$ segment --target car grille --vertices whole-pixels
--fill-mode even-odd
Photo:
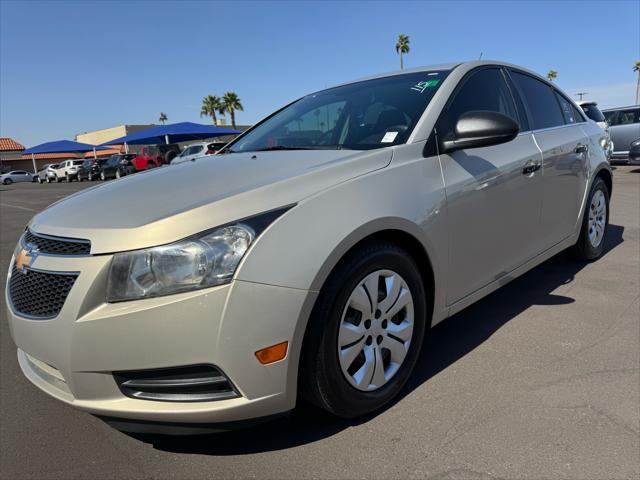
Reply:
[[[58,315],[78,275],[74,273],[50,273],[27,269],[23,271],[17,269],[14,264],[9,284],[9,296],[14,312],[36,319],[45,319],[52,318]]]
[[[30,244],[34,245],[41,254],[72,256],[80,256],[89,255],[90,251],[91,245],[89,240],[73,239],[67,239],[41,235],[42,234],[36,234],[27,229],[23,238],[23,245]]]
[[[114,377],[123,394],[133,398],[160,401],[185,402],[211,401],[227,399],[238,397],[238,394],[222,371],[216,367],[208,365],[194,365],[192,366],[147,370],[114,372]]]

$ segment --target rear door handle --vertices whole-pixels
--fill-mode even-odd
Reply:
[[[588,145],[583,144],[579,144],[575,147],[574,152],[576,153],[580,153],[578,154],[585,153],[588,151]]]
[[[533,163],[528,163],[523,167],[522,172],[523,174],[528,175],[540,170],[541,167],[541,163],[535,162],[536,163],[531,162]]]

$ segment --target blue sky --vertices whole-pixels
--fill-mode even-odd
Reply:
[[[404,58],[407,67],[478,58],[483,51],[483,58],[510,61],[545,74],[551,67],[559,72],[557,83],[568,92],[586,91],[605,108],[634,102],[636,76],[632,71],[633,62],[640,59],[640,1],[447,2],[325,2],[87,1],[47,1],[37,2],[0,0],[0,135],[9,136],[26,145],[73,136],[86,131],[118,125],[156,122],[160,111],[167,112],[170,121],[208,121],[199,117],[202,96],[233,90],[240,96],[246,110],[237,114],[238,123],[252,123],[291,100],[309,92],[352,79],[400,68],[394,46],[398,32],[410,35],[412,52]]]

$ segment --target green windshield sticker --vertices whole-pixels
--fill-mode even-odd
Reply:
[[[434,87],[438,85],[440,81],[439,79],[435,79],[431,80],[418,82],[415,86],[411,87],[412,91],[413,90],[419,91],[421,93],[423,93],[427,88],[431,88]]]

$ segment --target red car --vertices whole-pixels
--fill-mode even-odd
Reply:
[[[132,163],[136,171],[144,170],[157,167],[164,164],[168,164],[180,151],[178,144],[162,144],[162,145],[144,146],[141,151],[132,161]]]

